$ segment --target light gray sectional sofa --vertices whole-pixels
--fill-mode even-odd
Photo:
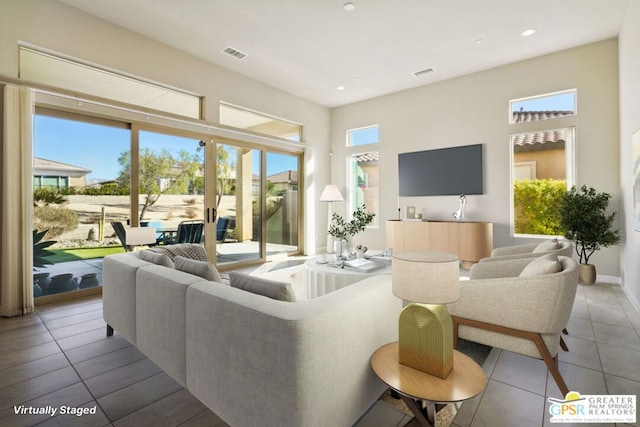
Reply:
[[[383,344],[397,340],[397,319],[403,303],[391,293],[391,276],[383,275],[370,278],[310,301],[290,302],[279,301],[143,260],[137,252],[106,256],[103,265],[103,290],[104,318],[108,325],[129,341],[231,426],[351,426],[372,405],[385,389],[370,367],[370,355]]]

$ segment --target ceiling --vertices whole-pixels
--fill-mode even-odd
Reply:
[[[534,1],[494,0],[351,0],[355,7],[351,12],[344,9],[344,0],[58,0],[71,6],[231,70],[328,107],[335,107],[455,77],[549,53],[618,36],[629,0],[540,0]],[[239,60],[220,51],[229,46],[248,55]],[[520,36],[521,32],[533,27],[538,31],[530,37]],[[429,68],[436,70],[417,77],[412,74]]]

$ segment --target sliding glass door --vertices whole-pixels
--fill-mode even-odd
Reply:
[[[290,254],[299,252],[300,238],[299,164],[300,160],[298,155],[268,151],[227,141],[217,144],[216,181],[216,206],[218,217],[216,225],[217,261],[219,265],[267,259],[278,254]]]

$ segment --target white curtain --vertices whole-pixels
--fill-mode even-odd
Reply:
[[[32,228],[32,143],[34,103],[32,89],[8,85],[0,86],[2,93],[2,153],[1,162],[2,166],[0,204],[0,241],[1,245],[0,302],[0,316],[15,316],[31,313],[34,309],[32,265],[33,259]]]

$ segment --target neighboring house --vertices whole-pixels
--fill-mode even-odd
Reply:
[[[57,189],[73,187],[76,188],[84,188],[86,185],[86,177],[92,170],[68,164],[42,158],[34,157],[33,170],[33,182],[34,188],[52,188]]]
[[[291,170],[287,170],[282,172],[271,175],[267,177],[267,181],[273,184],[273,189],[274,193],[278,193],[289,190],[296,191],[298,188],[298,171]]]

